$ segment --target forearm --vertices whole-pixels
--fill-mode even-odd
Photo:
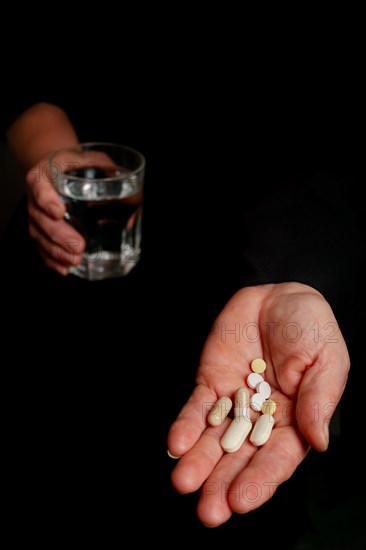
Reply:
[[[43,157],[53,150],[72,145],[78,142],[77,134],[65,112],[60,108],[54,105],[45,103],[38,103],[28,109],[18,117],[9,129],[7,133],[8,142],[12,150],[14,155],[23,171],[26,172],[36,164]]]

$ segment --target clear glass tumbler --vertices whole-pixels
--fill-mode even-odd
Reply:
[[[65,203],[67,212],[64,218],[86,239],[86,247],[81,264],[70,269],[72,274],[92,281],[122,276],[130,272],[140,259],[141,227],[145,160],[142,154],[131,148],[122,145],[106,143],[84,143],[73,147],[53,152],[49,158],[49,164],[51,181]]]

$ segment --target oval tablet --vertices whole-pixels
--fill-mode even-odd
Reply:
[[[228,453],[232,453],[238,450],[244,442],[252,427],[252,423],[246,416],[240,416],[232,420],[228,428],[221,439],[221,445],[224,450]]]
[[[273,416],[267,413],[261,415],[257,420],[254,426],[250,439],[253,445],[257,446],[261,446],[269,439],[271,432],[275,423]]]
[[[207,419],[208,423],[212,426],[217,426],[223,423],[223,422],[230,411],[232,407],[232,402],[230,398],[226,396],[222,396],[224,397],[219,398],[212,408],[209,414]]]

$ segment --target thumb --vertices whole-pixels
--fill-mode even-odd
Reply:
[[[332,416],[345,388],[350,364],[348,352],[344,341],[341,337],[337,343],[324,345],[338,347],[331,349],[322,349],[313,364],[306,370],[299,388],[296,410],[297,423],[302,434],[309,444],[318,451],[325,451],[329,443],[329,424]]]

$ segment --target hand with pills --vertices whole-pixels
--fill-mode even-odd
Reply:
[[[235,395],[235,401],[234,418],[229,425],[220,442],[223,450],[229,453],[235,452],[240,449],[247,436],[251,433],[250,438],[251,443],[256,446],[261,446],[267,441],[271,433],[274,423],[273,415],[277,406],[272,400],[268,400],[271,394],[271,386],[265,381],[260,373],[264,372],[266,368],[266,364],[264,360],[260,358],[256,358],[251,362],[252,373],[247,376],[247,385],[256,392],[250,397],[247,389],[243,387],[237,389]],[[212,425],[217,425],[223,422],[230,409],[228,406],[222,406],[224,400],[229,398],[225,397],[219,399],[212,409],[208,416],[208,423]],[[250,410],[249,405],[256,412],[262,411],[263,413],[256,421],[254,428],[252,432],[252,423],[250,417]],[[220,423],[217,421],[218,415],[219,410]]]
[[[172,472],[172,482],[178,492],[189,493],[201,489],[197,512],[203,524],[216,527],[228,520],[233,512],[244,513],[259,507],[273,495],[278,485],[289,478],[306,455],[310,446],[319,451],[325,451],[329,441],[328,428],[331,415],[340,399],[346,383],[349,366],[349,358],[347,348],[331,308],[322,295],[313,288],[299,283],[284,283],[244,288],[236,293],[221,312],[204,346],[196,379],[197,385],[169,432],[168,443],[169,455],[180,458]],[[247,498],[246,487],[255,486],[257,498]],[[330,341],[326,328],[330,326],[334,328]],[[257,334],[244,331],[257,326]],[[313,327],[325,327],[324,331],[315,332]]]

